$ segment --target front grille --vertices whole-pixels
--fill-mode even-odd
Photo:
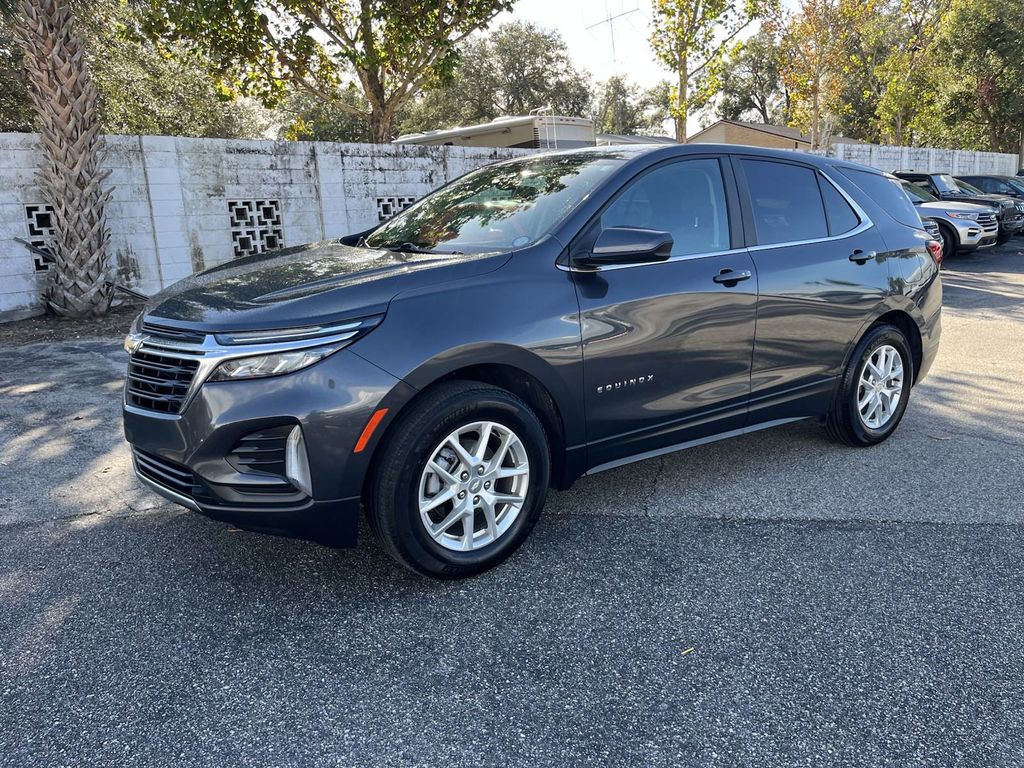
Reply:
[[[941,231],[938,224],[934,221],[930,219],[924,219],[923,224],[925,231],[934,239],[939,240],[941,237]]]
[[[239,472],[267,474],[281,479],[285,479],[286,469],[285,456],[288,437],[294,427],[287,425],[252,433],[241,438],[226,458],[229,463]]]
[[[155,483],[185,496],[194,497],[197,491],[197,486],[194,474],[187,468],[133,447],[133,452],[138,470],[141,475]]]
[[[142,348],[132,354],[129,360],[126,395],[126,402],[130,405],[167,414],[176,414],[180,412],[198,368],[198,360],[179,357],[150,348]]]
[[[286,481],[269,485],[238,484],[214,486],[218,489],[215,494],[210,486],[186,467],[133,446],[133,454],[139,475],[159,486],[195,501],[204,509],[260,509],[275,510],[292,509],[307,503],[309,498]]]
[[[998,222],[995,215],[987,213],[978,215],[977,222],[984,232],[994,232],[998,230]]]

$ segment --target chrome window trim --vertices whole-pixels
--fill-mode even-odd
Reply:
[[[861,205],[826,172],[820,168],[809,166],[802,166],[814,171],[825,179],[851,207],[859,220],[859,224],[846,232],[821,238],[789,241],[767,244],[756,244],[741,248],[732,248],[724,250],[674,255],[663,261],[601,266],[590,268],[573,267],[569,264],[556,263],[556,267],[565,272],[584,274],[640,267],[649,267],[674,262],[707,258],[715,256],[730,255],[769,250],[779,248],[837,241],[861,234],[874,227],[873,222]],[[764,158],[763,161],[771,162],[773,158]],[[822,203],[824,213],[824,199]]]
[[[612,271],[631,268],[657,266],[669,263],[702,259],[716,256],[742,254],[746,252],[747,248],[731,248],[726,250],[674,255],[665,260],[630,264],[620,264],[597,266],[590,268],[582,268],[564,264],[556,263],[556,267],[562,271],[583,274],[589,274],[597,272]]]
[[[800,240],[786,241],[768,244],[759,244],[748,246],[750,252],[767,250],[790,246],[798,246],[837,241],[858,235],[872,228],[874,225],[867,213],[830,175],[820,168],[812,168],[820,175],[837,191],[851,207],[861,222],[852,229],[837,235],[830,235],[825,237]],[[825,212],[823,199],[823,213],[825,213],[827,226],[827,212]],[[766,159],[767,163],[772,159]],[[812,166],[802,166],[810,168]]]

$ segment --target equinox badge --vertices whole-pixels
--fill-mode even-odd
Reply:
[[[636,378],[632,378],[597,387],[597,393],[602,394],[613,390],[617,390],[651,382],[654,377],[653,373]]]

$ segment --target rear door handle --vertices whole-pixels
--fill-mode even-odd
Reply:
[[[741,281],[752,278],[752,272],[748,270],[735,271],[730,269],[723,269],[719,274],[713,277],[713,281],[720,284],[724,284],[730,287]]]
[[[866,252],[860,249],[856,249],[849,257],[849,260],[858,264],[863,264],[875,258],[877,254],[873,251],[868,251]]]

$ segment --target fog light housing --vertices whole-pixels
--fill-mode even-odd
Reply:
[[[287,478],[295,487],[311,497],[313,496],[309,464],[301,426],[295,426],[290,432],[286,442],[285,461],[285,473]]]

